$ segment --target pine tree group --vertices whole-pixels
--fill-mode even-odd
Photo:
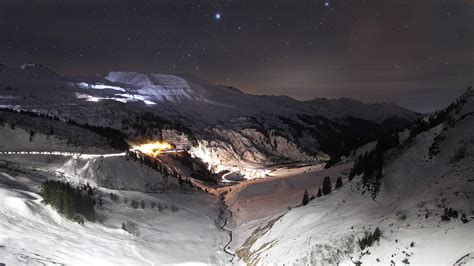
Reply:
[[[67,183],[50,180],[43,183],[41,190],[44,204],[49,204],[68,219],[83,223],[83,217],[90,221],[94,221],[96,217],[94,207],[96,203],[94,199],[94,194],[92,188],[88,185],[81,187],[74,187]]]
[[[166,176],[170,176],[174,177],[178,179],[178,184],[183,188],[193,188],[194,186],[189,178],[184,179],[180,174],[173,170],[168,167],[159,160],[149,155],[138,152],[132,151],[128,151],[127,155],[133,159],[155,170],[160,172]],[[211,172],[208,168],[203,162],[196,158],[192,158],[189,153],[184,153],[173,157],[190,171],[190,176],[197,179],[210,183],[217,183],[217,178],[219,176]]]
[[[362,155],[360,155],[354,163],[354,165],[349,174],[349,180],[351,181],[354,177],[358,175],[362,175],[362,184],[365,189],[370,193],[372,200],[376,198],[380,190],[381,184],[381,180],[383,176],[384,152],[395,147],[399,144],[399,137],[397,133],[389,135],[383,137],[378,140],[375,149]]]
[[[357,241],[359,246],[361,250],[363,250],[367,247],[371,247],[374,242],[379,242],[382,235],[382,233],[378,226],[374,231],[374,232],[367,231],[363,234],[365,235]]]

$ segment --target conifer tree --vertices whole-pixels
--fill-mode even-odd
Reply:
[[[316,196],[319,197],[323,196],[322,195],[321,188],[318,188],[318,191]]]
[[[323,181],[323,185],[322,190],[323,195],[327,195],[331,193],[332,188],[331,181],[329,176],[326,176]]]
[[[343,186],[342,179],[339,175],[339,177],[337,179],[335,187],[336,189],[342,187]]]
[[[30,134],[29,137],[29,141],[32,142],[33,140],[33,138],[35,134],[35,132],[31,129],[29,133]]]
[[[307,190],[305,190],[302,201],[302,205],[307,205],[309,202],[309,196]]]
[[[125,231],[128,231],[127,227],[124,221],[122,224],[122,225],[121,229]]]

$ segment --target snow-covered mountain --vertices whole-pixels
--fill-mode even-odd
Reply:
[[[300,161],[326,160],[330,157],[339,155],[390,130],[404,127],[419,119],[421,115],[393,104],[367,104],[349,99],[300,101],[285,96],[257,96],[245,94],[234,88],[211,84],[198,78],[187,75],[147,74],[128,72],[111,72],[103,77],[64,77],[42,65],[25,64],[20,68],[1,66],[0,71],[0,107],[27,110],[51,115],[80,123],[115,128],[125,133],[130,140],[170,138],[174,140],[179,139],[179,145],[191,147],[191,153],[219,170],[224,169],[257,174],[261,165]]]
[[[351,181],[347,180],[351,164],[343,163],[334,167],[335,171],[327,171],[333,181],[339,176],[343,177],[343,187],[334,190],[331,194],[314,199],[305,206],[292,209],[282,216],[278,215],[257,227],[237,251],[239,261],[252,265],[327,265],[331,264],[350,265],[474,265],[474,144],[474,91],[468,90],[460,99],[445,109],[422,121],[409,130],[400,133],[401,144],[385,152],[384,157],[383,175],[379,195],[373,201],[362,184],[361,176],[357,176]],[[307,187],[310,194],[316,193],[318,187]],[[377,227],[382,234],[375,233]]]
[[[103,77],[64,77],[41,65],[26,64],[19,68],[0,67],[0,264],[145,265],[171,264],[212,265],[245,264],[249,265],[412,264],[473,265],[474,199],[474,92],[469,90],[448,108],[421,120],[421,115],[392,104],[367,104],[349,99],[300,101],[284,96],[262,96],[248,95],[234,88],[215,85],[188,75],[151,74],[112,72]],[[164,153],[154,158],[127,150],[127,144],[154,139],[165,140],[189,152]],[[374,149],[382,155],[381,179],[367,178],[363,175],[350,176],[354,161]],[[65,210],[77,207],[79,218],[82,205],[71,204],[85,195],[91,197],[96,218],[81,224],[72,221]],[[63,189],[54,199],[61,203],[56,206],[45,200],[52,195],[43,191],[48,181],[68,182],[77,190]],[[332,181],[333,193],[311,199],[306,206],[299,206],[305,189],[313,196],[327,179]],[[242,178],[238,174],[250,177],[269,176],[265,178],[227,183],[212,182],[216,175],[224,181]],[[377,145],[375,139],[384,134],[392,146]],[[386,133],[410,126],[399,133],[397,144]],[[380,188],[374,200],[366,184]],[[380,162],[367,160],[361,167],[369,168]],[[210,173],[202,161],[207,162],[218,175]],[[343,187],[333,188],[340,176]],[[325,165],[325,160],[346,155]],[[74,201],[67,192],[74,191]]]
[[[232,258],[221,249],[229,240],[229,233],[221,229],[224,214],[221,200],[180,181],[163,170],[159,171],[107,146],[107,139],[89,130],[67,123],[50,119],[3,111],[0,116],[0,265],[156,265],[160,264],[223,265]],[[75,187],[90,185],[94,193],[96,220],[79,224],[60,214],[60,208],[53,208],[43,202],[42,185],[48,180],[67,182]],[[172,169],[174,164],[170,163],[165,166]]]

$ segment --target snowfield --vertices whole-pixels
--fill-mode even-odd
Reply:
[[[29,191],[0,188],[0,212],[3,216],[0,220],[0,261],[9,265],[32,264],[103,265],[151,265],[174,264],[206,264],[223,265],[229,259],[222,249],[228,236],[216,227],[214,219],[217,215],[215,203],[211,198],[200,195],[146,195],[142,193],[120,192],[121,196],[127,196],[131,199],[151,201],[156,201],[169,209],[160,212],[148,205],[145,210],[132,208],[128,206],[107,201],[99,211],[104,220],[94,223],[86,222],[84,226],[64,219],[48,206],[44,206],[39,195]],[[121,229],[122,222],[134,222],[138,228],[138,236],[133,235]],[[179,210],[175,212],[170,210],[171,205],[176,206]]]
[[[162,74],[149,74],[151,75],[131,72],[111,72],[104,78],[107,80],[115,83],[127,85],[129,94],[131,98],[141,98],[150,102],[157,101],[170,101],[174,103],[179,103],[185,100],[190,100],[204,102],[208,102],[208,100],[195,92],[187,82],[187,81],[180,77],[172,75]]]
[[[151,265],[174,264],[204,264],[222,265],[229,261],[231,256],[225,253],[222,248],[228,242],[229,234],[219,228],[222,222],[217,219],[222,209],[217,199],[202,193],[145,193],[136,191],[99,189],[95,192],[103,195],[103,204],[95,206],[99,217],[97,222],[87,222],[81,225],[65,219],[49,206],[42,204],[38,189],[42,181],[50,176],[51,171],[41,171],[41,163],[31,163],[23,162],[19,166],[0,159],[0,262],[10,265],[32,264],[101,265]],[[122,223],[134,224],[136,234],[131,234],[121,229]],[[132,200],[139,202],[144,201],[146,205],[143,210],[140,205],[136,210],[129,205]],[[110,192],[116,194],[119,199],[113,202],[109,197]],[[134,176],[129,176],[132,183]],[[68,175],[60,177],[68,179]],[[87,180],[82,178],[81,184]]]
[[[374,202],[367,193],[363,196],[360,178],[356,178],[331,194],[311,201],[307,206],[295,208],[283,215],[256,226],[253,232],[237,251],[239,262],[254,265],[325,265],[330,264],[353,265],[357,262],[367,265],[410,264],[415,265],[474,265],[472,254],[474,250],[474,165],[474,100],[472,96],[459,112],[450,114],[457,120],[453,128],[444,123],[389,151],[386,160],[381,192]],[[380,241],[361,251],[356,242],[368,231],[372,232],[377,227],[381,229],[382,235]],[[459,212],[459,216],[448,221],[440,220],[445,208],[452,208]],[[440,154],[429,157],[429,149],[440,134],[445,137],[439,144]],[[461,214],[466,215],[468,222],[464,224],[461,220]]]

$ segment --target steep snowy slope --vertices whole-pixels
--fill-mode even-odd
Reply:
[[[464,96],[468,100],[461,107],[452,109],[441,124],[421,133],[397,147],[386,152],[381,191],[375,201],[371,199],[369,193],[364,193],[359,176],[350,182],[344,181],[343,187],[326,196],[313,200],[306,206],[293,209],[283,216],[262,225],[254,231],[237,252],[240,263],[263,265],[276,264],[319,265],[334,264],[351,265],[360,262],[364,265],[410,264],[415,265],[473,265],[474,240],[474,134],[474,91],[468,91]],[[362,249],[358,242],[366,232],[374,232],[377,227],[382,231],[381,239]]]
[[[0,111],[0,151],[62,151],[92,153],[112,153],[117,151],[108,145],[108,140],[101,136],[83,128],[73,125],[68,125],[63,122],[45,118],[33,117],[23,114],[11,112]]]
[[[182,147],[192,147],[191,152],[216,168],[243,172],[256,172],[265,165],[298,161],[324,160],[345,152],[357,145],[373,139],[384,132],[409,125],[419,118],[419,114],[392,104],[366,104],[348,99],[330,100],[317,100],[302,102],[286,97],[248,95],[229,87],[213,85],[189,75],[145,74],[129,72],[112,72],[102,78],[79,78],[63,77],[41,65],[29,65],[22,68],[2,68],[0,72],[0,107],[27,110],[42,113],[83,124],[112,127],[123,132],[132,140],[162,139],[166,130],[174,130],[174,138],[183,139]]]
[[[157,195],[132,192],[102,191],[106,193],[113,192],[120,196],[121,201],[125,196],[130,200],[143,201],[147,203],[145,209],[135,209],[121,202],[116,203],[107,199],[97,212],[101,215],[101,221],[82,225],[66,220],[50,207],[41,203],[41,198],[37,193],[25,190],[0,188],[0,262],[9,265],[58,265],[161,265],[165,264],[224,265],[230,258],[221,249],[227,241],[228,235],[217,228],[214,219],[218,214],[218,207],[212,199],[203,195]],[[135,235],[121,229],[122,223],[133,224],[136,229]],[[160,207],[150,208],[151,202],[155,203]],[[13,175],[14,179],[22,177]]]
[[[223,248],[229,239],[228,233],[220,229],[222,222],[222,206],[218,199],[192,188],[182,188],[174,178],[167,178],[158,172],[139,163],[123,157],[74,158],[66,156],[44,155],[8,155],[0,155],[0,262],[9,265],[57,265],[161,265],[165,264],[222,265],[230,260],[230,256],[224,252]],[[44,180],[57,180],[68,181],[75,185],[88,183],[93,187],[97,203],[95,209],[98,219],[94,222],[86,221],[84,225],[65,219],[48,205],[43,204],[39,189]],[[122,224],[126,224],[127,229],[130,233],[122,229]]]

